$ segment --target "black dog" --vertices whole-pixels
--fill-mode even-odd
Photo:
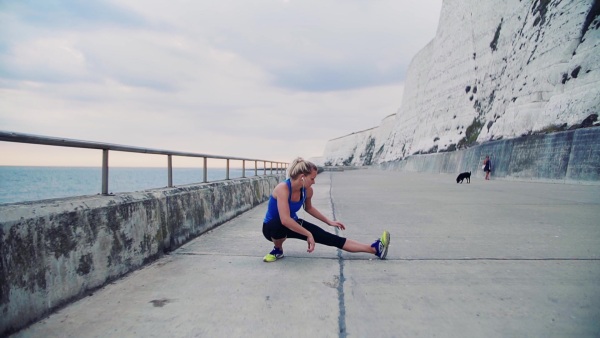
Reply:
[[[457,178],[456,177],[456,182],[462,184],[463,180],[466,179],[468,184],[469,183],[470,183],[471,172],[464,172],[460,174],[459,174]]]

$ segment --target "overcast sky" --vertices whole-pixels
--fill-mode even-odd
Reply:
[[[442,0],[215,0],[208,1],[165,0],[0,0],[0,130],[159,149],[284,161],[288,162],[297,156],[309,157],[322,156],[327,140],[379,125],[383,118],[396,112],[401,104],[404,80],[411,58],[435,36]],[[101,165],[99,151],[0,142],[0,165]],[[111,153],[111,165],[160,165],[166,163],[164,157]]]

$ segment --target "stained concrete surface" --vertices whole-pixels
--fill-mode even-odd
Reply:
[[[383,262],[368,254],[351,254],[317,244],[315,252],[307,254],[305,242],[290,239],[284,246],[286,258],[274,263],[262,263],[262,257],[272,248],[260,231],[266,204],[261,205],[183,246],[160,260],[123,278],[14,335],[22,337],[402,337],[600,337],[600,186],[590,186],[472,179],[471,184],[456,184],[454,175],[437,175],[374,170],[324,172],[316,178],[314,204],[325,214],[344,222],[348,228],[341,235],[369,244],[386,228],[392,235],[388,259]]]

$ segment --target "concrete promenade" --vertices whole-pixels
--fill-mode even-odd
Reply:
[[[19,337],[489,337],[600,337],[600,186],[535,183],[473,178],[470,184],[456,184],[455,175],[369,170],[325,172],[318,176],[313,203],[325,214],[347,224],[343,236],[370,244],[386,228],[392,233],[388,259],[382,262],[371,255],[340,252],[334,248],[317,245],[315,252],[307,254],[305,241],[289,240],[284,245],[286,258],[271,264],[262,263],[262,257],[272,248],[260,231],[266,203],[203,235],[155,262],[61,309],[47,318],[13,335]]]

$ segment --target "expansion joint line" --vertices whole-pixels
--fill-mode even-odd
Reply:
[[[408,258],[392,259],[398,261],[535,261],[596,261],[600,261],[600,258],[586,258],[556,257],[529,258],[521,258],[517,257],[513,258],[505,257],[475,257],[453,258],[439,258],[432,257],[428,258]]]
[[[345,307],[344,284],[345,280],[344,271],[344,261],[342,258],[342,250],[338,248],[337,252],[339,268],[339,279],[337,287],[338,299],[339,314],[338,321],[338,336],[341,338],[347,338],[346,325],[346,319],[345,321],[346,313]],[[333,220],[337,220],[336,218],[335,207],[332,194],[333,180],[333,174],[334,173],[330,172],[330,183],[329,196],[331,207]],[[339,229],[335,228],[336,235],[339,235]]]

